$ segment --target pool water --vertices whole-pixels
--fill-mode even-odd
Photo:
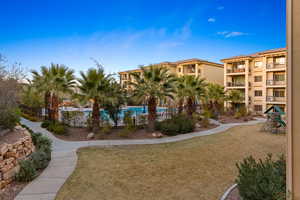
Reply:
[[[132,114],[132,116],[137,116],[145,114],[148,114],[148,108],[146,105],[145,107],[141,106],[135,106],[133,107],[128,107],[121,109],[121,112],[119,114],[119,118],[123,119],[124,116],[126,112],[130,111]],[[106,111],[102,109],[101,111],[100,109],[100,113],[103,120],[107,120],[109,119],[109,115],[108,115],[107,111]],[[166,111],[167,109],[168,108],[158,107],[157,108],[157,113],[162,113]],[[91,112],[91,110],[86,110],[83,112],[87,114],[85,115],[89,115]]]

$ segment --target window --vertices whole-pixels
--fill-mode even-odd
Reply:
[[[255,68],[261,68],[263,64],[261,61],[256,61],[255,64]]]
[[[262,76],[254,76],[254,82],[262,82]]]
[[[201,74],[201,69],[198,69],[198,74]]]
[[[254,110],[257,111],[262,111],[263,110],[262,105],[254,105]]]
[[[285,75],[283,74],[274,74],[273,76],[273,80],[276,81],[285,81]]]
[[[274,90],[273,92],[273,96],[276,97],[285,97],[285,91],[283,90]]]
[[[285,57],[279,57],[275,58],[275,63],[278,64],[285,64]]]
[[[178,68],[178,72],[181,73],[181,68]]]
[[[253,96],[262,96],[262,90],[255,90],[255,95]]]

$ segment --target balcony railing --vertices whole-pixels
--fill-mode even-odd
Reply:
[[[245,72],[245,68],[242,68],[238,69],[227,69],[227,73],[244,73]]]
[[[245,83],[229,82],[227,82],[227,87],[245,87]]]
[[[275,69],[286,68],[286,64],[276,63],[268,63],[266,67],[268,69]]]
[[[285,102],[286,101],[285,97],[279,97],[271,96],[267,96],[266,99],[267,102]]]
[[[271,80],[267,80],[266,83],[268,86],[272,86],[285,85],[285,81],[279,81]]]

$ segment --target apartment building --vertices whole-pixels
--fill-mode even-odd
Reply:
[[[195,76],[203,78],[208,82],[215,83],[222,85],[223,85],[224,82],[223,77],[224,79],[224,74],[223,65],[221,64],[200,59],[188,59],[186,60],[182,60],[174,62],[164,62],[156,64],[155,65],[155,66],[160,67],[164,67],[168,69],[170,73],[172,73],[178,76],[188,75]],[[130,74],[135,72],[140,74],[141,70],[142,69],[134,69],[136,70],[131,70],[127,71],[119,72],[120,78],[120,82],[123,87],[129,89],[130,87],[127,82],[133,81],[131,76]]]
[[[224,85],[226,91],[235,89],[241,91],[245,98],[243,102],[250,111],[258,113],[263,113],[268,108],[273,105],[277,105],[282,108],[282,110],[286,111],[286,87],[287,83],[286,79],[287,77],[286,73],[287,65],[286,60],[287,52],[286,48],[280,48],[254,53],[255,54],[237,56],[220,60],[224,63]]]

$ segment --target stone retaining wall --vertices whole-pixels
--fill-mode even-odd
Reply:
[[[18,161],[25,159],[35,150],[30,133],[24,128],[20,127],[22,126],[18,126],[16,127],[15,126],[15,131],[16,131],[23,135],[25,135],[18,140],[18,141],[12,144],[8,144],[4,143],[5,144],[0,145],[0,189],[4,188],[6,186],[10,183],[11,183],[16,173],[19,171],[20,167],[18,163]]]

